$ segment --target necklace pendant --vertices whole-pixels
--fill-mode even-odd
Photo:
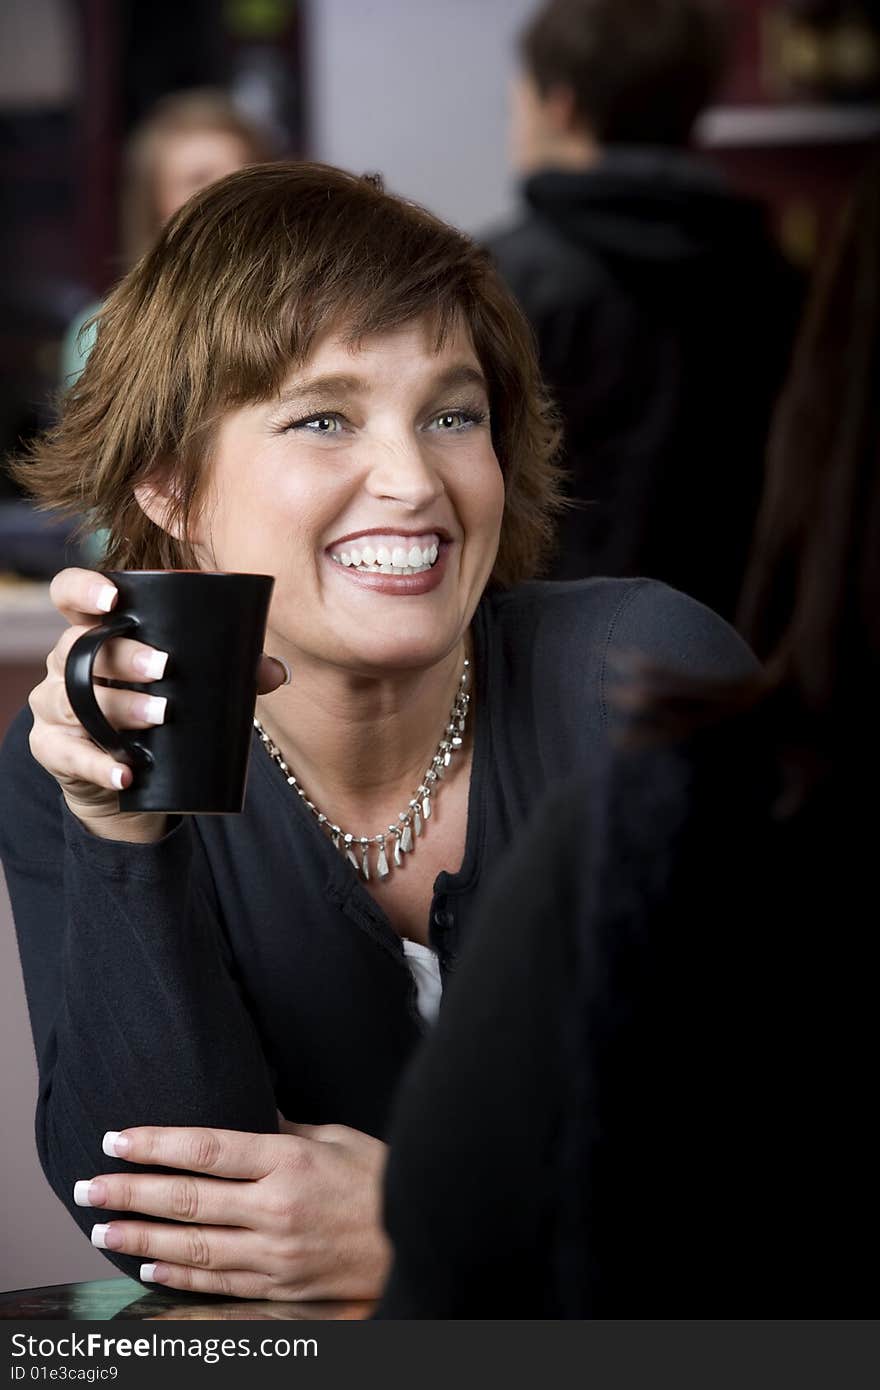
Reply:
[[[404,855],[415,849],[415,840],[424,833],[425,824],[432,816],[432,795],[437,792],[446,770],[451,764],[453,752],[463,747],[465,726],[470,698],[466,688],[469,683],[469,661],[465,660],[457,691],[444,731],[421,784],[417,788],[407,810],[399,813],[398,824],[388,826],[392,842],[393,865],[401,867]],[[268,754],[277,765],[289,786],[295,791],[330,839],[334,848],[344,856],[365,882],[374,877],[381,881],[388,878],[392,868],[386,847],[388,836],[358,837],[346,832],[321,811],[307,796],[279,749],[255,717],[254,727]],[[377,845],[377,854],[372,876],[369,857],[370,845]]]

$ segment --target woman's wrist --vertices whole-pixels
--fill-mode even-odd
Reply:
[[[87,831],[98,838],[124,843],[139,844],[153,844],[162,839],[167,830],[169,817],[164,813],[145,812],[119,813],[107,816],[90,816],[68,803],[69,809]]]

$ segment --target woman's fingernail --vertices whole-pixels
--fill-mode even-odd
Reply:
[[[169,654],[156,648],[137,652],[132,659],[132,666],[138,674],[150,679],[158,679],[163,677]]]
[[[145,1282],[162,1282],[167,1276],[167,1268],[163,1263],[145,1263],[140,1266],[139,1277],[140,1281]]]
[[[97,1224],[92,1227],[90,1238],[92,1245],[99,1249],[120,1249],[122,1244],[122,1235],[109,1223],[104,1224]]]
[[[140,696],[133,701],[133,709],[136,715],[145,722],[154,725],[158,725],[164,723],[167,703],[167,698],[158,696]]]
[[[106,584],[102,584],[95,587],[92,593],[93,600],[96,608],[102,612],[109,612],[113,606],[117,593],[116,589],[112,585]]]
[[[107,1201],[107,1190],[104,1181],[99,1179],[77,1181],[74,1186],[74,1200],[76,1205],[83,1207],[99,1207],[105,1205]]]
[[[130,1139],[121,1132],[107,1131],[104,1136],[102,1142],[102,1150],[105,1155],[113,1157],[123,1157],[128,1153],[130,1146]]]
[[[114,766],[111,772],[111,782],[114,788],[120,791],[124,789],[124,769],[120,766]]]
[[[287,662],[280,658],[276,657],[274,659],[284,669],[285,675],[284,685],[290,685],[292,677],[291,669]]]

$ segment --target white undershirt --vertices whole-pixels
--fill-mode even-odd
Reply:
[[[433,1024],[437,1019],[442,993],[442,985],[438,957],[433,950],[407,938],[402,938],[404,954],[417,988],[417,1002],[420,1015],[427,1024]]]

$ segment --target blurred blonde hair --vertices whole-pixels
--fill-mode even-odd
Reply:
[[[131,136],[125,153],[121,202],[121,234],[124,269],[133,265],[155,240],[161,226],[156,194],[158,166],[163,146],[171,138],[183,134],[208,132],[225,134],[237,138],[245,148],[247,164],[263,163],[276,156],[269,135],[243,114],[225,93],[217,89],[203,88],[172,93],[162,98]]]

